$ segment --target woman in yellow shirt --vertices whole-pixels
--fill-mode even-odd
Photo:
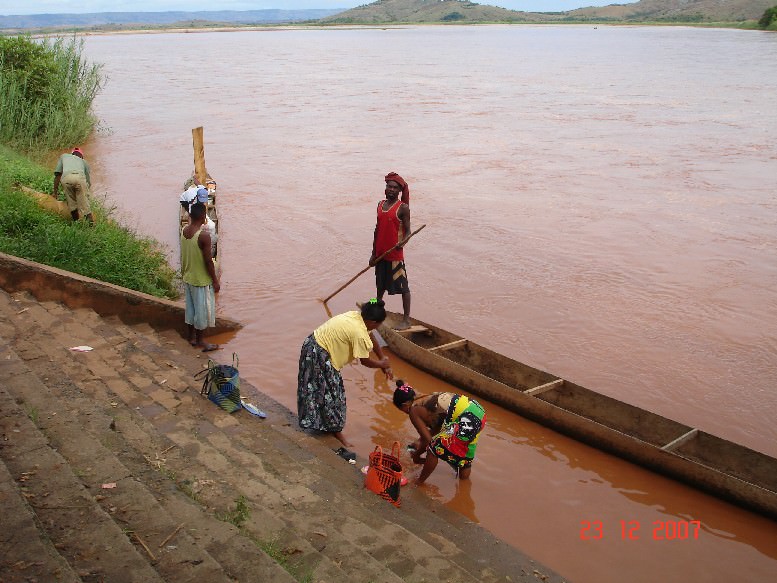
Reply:
[[[300,428],[331,433],[347,447],[352,447],[343,434],[346,418],[346,399],[341,370],[343,366],[357,358],[365,367],[382,369],[389,379],[393,377],[388,359],[370,333],[387,318],[383,300],[372,299],[363,304],[360,311],[352,311],[334,316],[314,331],[303,343],[300,354],[298,380],[298,420]],[[378,358],[369,357],[372,350]]]

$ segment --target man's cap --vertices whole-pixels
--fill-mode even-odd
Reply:
[[[74,147],[72,153],[73,154],[83,155],[83,154],[82,150],[78,147]]]
[[[202,187],[204,188],[199,188],[197,191],[197,201],[201,203],[207,203],[208,199],[208,192],[207,188]]]

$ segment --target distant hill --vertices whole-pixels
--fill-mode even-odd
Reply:
[[[321,19],[323,23],[379,24],[392,23],[431,23],[524,22],[555,22],[573,20],[605,20],[635,22],[643,21],[716,22],[734,22],[759,19],[766,9],[777,4],[777,0],[647,0],[626,4],[616,4],[599,8],[586,8],[560,13],[532,13],[509,10],[463,0],[380,0]]]
[[[342,11],[338,9],[313,9],[301,10],[267,9],[248,11],[203,11],[195,12],[177,11],[155,12],[107,12],[84,14],[46,14],[24,15],[0,15],[0,29],[34,29],[70,27],[77,28],[113,25],[170,25],[180,23],[185,24],[195,22],[199,23],[250,24],[275,24],[317,20]]]
[[[568,16],[581,17],[589,19],[609,19],[631,21],[670,21],[693,22],[736,22],[748,20],[758,20],[764,13],[767,8],[777,5],[777,0],[642,0],[633,4],[621,5],[615,4],[603,7],[584,8],[568,12]]]
[[[455,23],[502,22],[538,22],[554,20],[553,17],[542,14],[523,12],[471,2],[466,0],[379,0],[372,3],[360,6],[322,19],[321,23],[358,24],[408,23],[438,23],[442,22]]]
[[[766,9],[777,4],[777,0],[642,0],[634,3],[585,8],[564,12],[533,13],[510,10],[464,0],[379,0],[348,10],[335,9],[224,11],[110,12],[83,14],[46,14],[19,16],[0,16],[0,30],[7,31],[92,29],[115,30],[157,26],[204,27],[218,25],[250,25],[294,23],[316,21],[322,24],[361,24],[370,25],[410,23],[475,23],[498,22],[512,23],[581,21],[644,22],[736,22],[759,19]]]

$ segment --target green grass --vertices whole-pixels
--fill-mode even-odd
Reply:
[[[250,533],[243,531],[254,543],[258,547],[285,570],[300,583],[312,583],[314,576],[310,569],[298,563],[294,563],[290,560],[288,551],[284,549],[277,539],[260,540]]]
[[[229,522],[241,530],[250,517],[250,511],[245,496],[241,495],[235,501],[235,506],[224,513],[216,514],[221,521]]]
[[[39,417],[39,414],[37,408],[33,406],[27,405],[26,404],[25,409],[27,414],[30,419],[37,425]]]
[[[291,561],[287,550],[283,548],[277,539],[261,540],[244,527],[250,518],[250,509],[245,496],[241,495],[235,501],[234,506],[224,513],[217,513],[216,516],[221,520],[233,524],[258,547],[285,570],[301,583],[312,583],[313,575],[309,569]]]
[[[97,121],[91,110],[92,102],[104,83],[100,65],[87,63],[82,54],[83,40],[75,37],[35,40],[28,36],[0,37],[0,142],[26,152],[39,152],[80,144],[89,136]]]
[[[201,498],[197,492],[195,492],[193,488],[194,480],[185,479],[181,482],[177,484],[178,489],[195,502],[199,504],[204,504]],[[173,476],[167,475],[175,482],[175,474],[172,472],[169,473]],[[166,471],[159,469],[164,473]]]
[[[93,227],[84,221],[74,222],[45,211],[29,196],[16,190],[13,184],[18,183],[46,193],[51,192],[53,184],[53,170],[45,168],[3,146],[0,146],[0,198],[2,205],[0,216],[0,251],[9,254],[159,297],[174,299],[179,295],[175,271],[169,266],[165,255],[157,242],[141,236],[109,219],[110,211],[98,201],[93,201],[93,211],[97,222]]]

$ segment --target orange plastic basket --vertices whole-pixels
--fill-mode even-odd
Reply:
[[[380,446],[376,446],[375,450],[369,454],[369,464],[365,480],[365,487],[390,502],[397,507],[401,506],[400,495],[400,490],[402,474],[402,466],[399,460],[400,442],[394,442],[391,454],[384,453]]]

